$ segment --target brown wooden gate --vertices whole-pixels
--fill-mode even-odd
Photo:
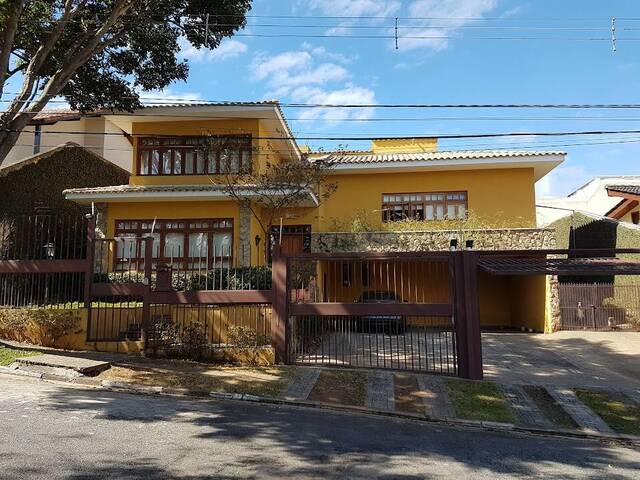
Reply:
[[[284,283],[285,305],[274,305],[275,319],[274,328],[278,328],[278,321],[284,322],[286,332],[283,336],[282,353],[288,363],[304,365],[324,365],[405,370],[482,378],[479,323],[475,287],[464,279],[465,265],[470,277],[475,278],[477,258],[470,252],[403,252],[399,253],[310,253],[276,259],[274,263],[274,279],[281,275]],[[274,281],[274,302],[279,300],[278,282]]]
[[[640,284],[596,284],[574,283],[560,283],[559,288],[561,319],[561,330],[589,330],[600,331],[623,330],[635,330],[640,328]]]

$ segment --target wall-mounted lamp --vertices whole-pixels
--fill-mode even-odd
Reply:
[[[256,247],[258,247],[261,241],[261,237],[258,235],[256,235],[254,240],[255,242]]]
[[[468,250],[472,250],[474,246],[474,240],[470,239],[465,241],[465,249]]]
[[[55,255],[55,246],[53,243],[49,242],[43,246],[47,259],[51,260],[54,259]]]
[[[458,240],[454,238],[453,238],[451,239],[450,240],[450,251],[456,251],[458,246]]]

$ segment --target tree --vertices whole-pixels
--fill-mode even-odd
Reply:
[[[185,80],[188,75],[188,63],[177,58],[181,41],[185,41],[197,48],[216,48],[225,37],[231,36],[246,23],[246,14],[252,4],[249,0],[0,0],[0,95],[8,95],[4,88],[10,83],[22,83],[17,92],[11,92],[12,99],[0,118],[0,165],[16,142],[19,134],[30,121],[54,97],[63,96],[72,108],[84,112],[101,109],[131,111],[140,106],[139,92],[163,88],[177,80]]]
[[[281,217],[286,209],[299,207],[303,202],[313,198],[317,206],[326,200],[337,190],[337,184],[329,180],[328,175],[331,165],[321,160],[311,160],[304,156],[298,160],[274,162],[267,160],[262,169],[255,168],[234,170],[232,161],[228,160],[221,167],[224,172],[222,187],[225,192],[242,206],[248,209],[259,224],[265,239],[269,239],[277,218]],[[231,159],[231,148],[228,154],[221,153],[220,157]],[[220,139],[213,137],[211,141],[216,143],[218,151]],[[270,242],[265,240],[265,251],[270,247]],[[216,180],[210,177],[211,182],[217,184]]]

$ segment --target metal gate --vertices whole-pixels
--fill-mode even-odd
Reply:
[[[290,258],[288,265],[288,284],[289,312],[287,330],[287,351],[290,364],[394,369],[458,375],[456,332],[453,317],[450,258],[447,253],[430,255],[420,254],[389,256],[370,254],[347,254],[316,258],[310,256]]]
[[[588,284],[567,283],[559,285],[559,291],[561,318],[561,330],[588,330],[601,331],[624,330],[636,330],[640,328],[640,284]]]

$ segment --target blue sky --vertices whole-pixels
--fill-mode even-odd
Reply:
[[[144,94],[151,98],[207,100],[248,100],[279,99],[282,103],[387,104],[503,104],[640,103],[640,0],[254,0],[247,27],[215,50],[196,50],[184,43],[180,55],[190,63],[189,81],[174,84],[164,91]],[[640,130],[640,110],[444,109],[387,109],[375,107],[352,109],[284,108],[295,136],[346,136],[385,137],[399,135],[477,134],[481,133],[616,130]],[[539,197],[566,195],[595,175],[639,174],[640,134],[551,138],[532,136],[508,139],[442,140],[438,145],[441,150],[507,148],[567,151],[567,161],[536,185]],[[347,141],[299,140],[317,149],[369,149],[369,140]],[[398,50],[393,38],[347,38],[354,35],[394,35],[394,19],[398,17]],[[611,20],[616,17],[617,51],[612,51]]]
[[[545,0],[255,0],[248,28],[241,34],[386,34],[393,31],[394,17],[399,16],[399,49],[389,39],[317,38],[267,38],[238,35],[214,52],[198,51],[185,47],[182,53],[192,66],[188,83],[175,85],[164,94],[214,100],[248,100],[277,98],[283,102],[364,103],[635,103],[640,91],[640,42],[622,39],[640,37],[640,22],[625,18],[640,17],[639,1]],[[289,109],[284,110],[296,135],[354,135],[373,136],[472,133],[640,129],[640,115],[631,110],[387,110],[379,108],[347,110]],[[626,137],[525,138],[513,140],[442,141],[441,149],[509,147],[568,151],[566,163],[538,184],[538,193],[542,196],[566,194],[596,174],[639,174],[640,135]],[[368,147],[368,141],[332,142],[312,141],[313,147],[358,149]],[[563,38],[610,38],[611,17],[617,17],[617,52],[608,40],[568,40]],[[534,40],[477,40],[474,36],[507,37],[546,37]],[[411,39],[406,36],[462,37],[443,39]],[[309,18],[264,18],[271,15],[302,16]],[[622,141],[628,142],[582,145],[566,144]],[[359,18],[317,18],[323,16],[350,16]],[[378,121],[382,118],[407,119],[403,121]],[[287,26],[279,28],[265,26],[279,23]],[[417,21],[415,17],[439,17]],[[488,120],[484,117],[498,117],[502,120]],[[313,29],[302,25],[321,25]]]

